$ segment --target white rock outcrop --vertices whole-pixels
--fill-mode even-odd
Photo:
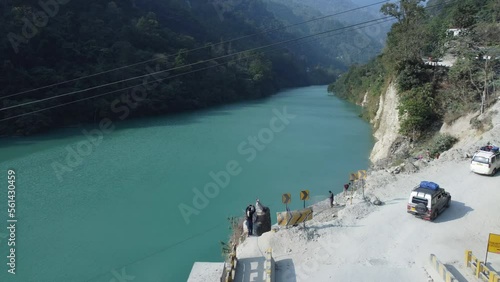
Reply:
[[[395,85],[392,82],[385,94],[381,96],[378,110],[375,118],[371,121],[377,130],[373,133],[376,141],[370,156],[370,160],[374,163],[384,158],[388,157],[391,146],[399,135],[398,133],[400,128],[399,121],[398,111],[399,99]]]

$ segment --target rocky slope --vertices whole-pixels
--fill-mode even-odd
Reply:
[[[370,156],[371,163],[376,163],[389,156],[391,146],[399,136],[398,132],[400,127],[399,122],[398,110],[397,109],[399,101],[396,88],[394,84],[391,84],[388,88],[385,94],[380,97],[379,107],[375,117],[371,122],[376,129],[373,136],[376,138],[376,142]]]

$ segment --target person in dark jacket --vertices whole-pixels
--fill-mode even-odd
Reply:
[[[331,191],[329,191],[329,195],[330,207],[333,207],[334,195]]]
[[[245,213],[246,218],[248,233],[249,236],[253,235],[253,215],[255,212],[255,207],[251,204],[247,206],[246,211],[246,215]]]

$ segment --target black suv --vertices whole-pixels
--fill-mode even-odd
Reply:
[[[442,188],[433,189],[417,186],[412,190],[407,207],[407,212],[413,214],[426,220],[433,220],[443,211],[450,206],[451,200],[451,195]]]

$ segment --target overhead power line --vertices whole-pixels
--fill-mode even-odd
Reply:
[[[181,66],[176,68],[183,68],[201,63],[205,63],[214,60],[240,54],[245,52],[254,51],[258,49],[262,49],[278,45],[285,44],[312,37],[329,33],[340,30],[345,30],[349,28],[356,27],[355,29],[363,28],[393,20],[394,19],[389,16],[345,27],[317,33],[293,39],[274,43],[267,45],[231,54],[196,63]],[[88,97],[49,107],[18,115],[2,119],[0,122],[47,110],[83,101],[104,96],[126,90],[143,85],[143,84],[136,85],[117,90],[112,91]],[[226,62],[183,73],[158,80],[156,81],[162,81],[166,79],[173,78],[192,73],[201,71],[226,64]],[[173,70],[171,69],[148,74],[148,76]],[[372,22],[378,22],[374,24],[365,26],[363,25]],[[439,5],[433,5],[431,6],[426,6],[425,9],[437,6]],[[39,102],[33,100],[30,104]],[[453,2],[455,0],[449,0],[447,3]],[[73,93],[64,93],[65,96]],[[241,58],[242,59],[246,59],[253,56]],[[12,107],[22,106],[23,104],[14,106]],[[270,50],[271,51],[275,51],[278,49]],[[7,108],[0,109],[0,110],[1,111]],[[262,51],[265,53],[269,51]]]
[[[259,32],[231,39],[217,43],[188,50],[180,50],[179,52],[156,58],[139,62],[108,70],[60,82],[24,91],[7,95],[0,98],[0,99],[4,99],[49,88],[62,85],[69,83],[74,82],[88,78],[94,77],[112,72],[129,68],[137,66],[151,62],[160,60],[164,60],[173,56],[201,50],[220,45],[230,43],[244,39],[250,38],[255,36],[269,33],[308,23],[325,19],[335,16],[359,10],[384,3],[391,1],[389,0],[385,0],[374,3],[335,13],[315,18],[305,21],[284,26],[277,28],[269,29]]]
[[[230,61],[226,61],[221,63],[186,72],[160,79],[144,84],[143,83],[116,90],[111,91],[71,101],[64,103],[25,113],[13,116],[6,118],[0,120],[0,122],[9,120],[32,114],[56,108],[92,99],[97,98],[124,91],[128,90],[145,85],[166,80],[202,71],[227,64]],[[351,30],[356,30],[380,24],[386,22],[392,21],[394,19],[390,18],[368,25],[359,26]],[[298,44],[302,44],[311,42],[316,40],[323,39],[336,35],[342,34],[345,30],[339,33],[331,34],[326,34],[328,35],[323,37],[317,38],[312,38],[312,40],[298,42]],[[288,46],[283,46],[269,50],[263,51],[263,53],[273,52],[281,49],[285,47],[289,47],[291,45],[286,45]],[[236,60],[242,60],[251,58],[256,56],[260,54],[249,54],[248,56],[239,58]]]
[[[3,111],[20,107],[40,103],[46,101],[52,100],[57,98],[64,97],[93,90],[112,85],[146,77],[163,73],[181,69],[198,65],[217,60],[236,56],[244,53],[256,51],[275,46],[289,43],[304,39],[310,38],[316,36],[360,26],[368,23],[379,22],[393,17],[387,16],[382,18],[371,20],[360,23],[329,30],[296,38],[277,42],[258,47],[253,48],[209,59],[172,68],[134,77],[121,80],[92,87],[84,89],[56,95],[50,97],[1,108],[0,112]],[[122,88],[125,90],[129,88]]]

